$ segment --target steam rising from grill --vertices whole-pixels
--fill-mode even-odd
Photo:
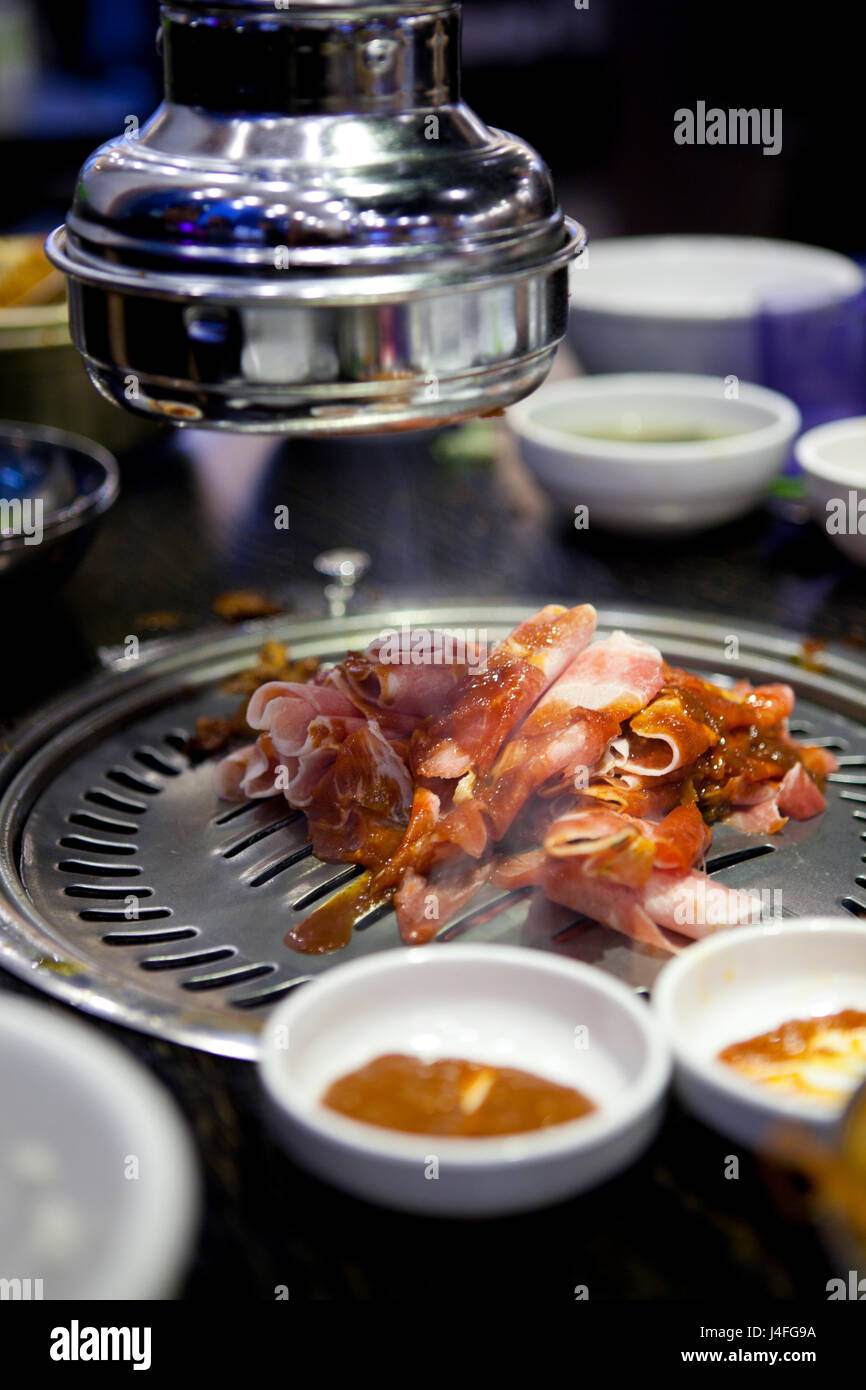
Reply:
[[[424,427],[494,409],[526,395],[543,380],[565,327],[569,263],[584,245],[583,229],[562,216],[546,166],[524,142],[484,125],[460,99],[459,5],[451,0],[294,0],[285,8],[276,0],[163,3],[160,36],[165,68],[165,100],[146,124],[103,145],[82,167],[67,223],[49,237],[48,255],[68,276],[72,333],[96,388],[122,407],[201,427],[324,434]]]

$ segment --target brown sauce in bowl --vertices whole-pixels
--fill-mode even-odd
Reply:
[[[404,1132],[455,1137],[489,1137],[523,1133],[567,1122],[595,1111],[596,1105],[578,1091],[521,1070],[450,1058],[427,1062],[410,1055],[394,1054],[381,1056],[332,1083],[323,1096],[324,1106],[365,1123]]]

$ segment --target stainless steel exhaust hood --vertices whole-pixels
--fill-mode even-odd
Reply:
[[[562,216],[545,163],[520,139],[486,126],[460,98],[460,5],[449,0],[209,0],[162,4],[160,37],[165,69],[165,100],[147,122],[97,149],[81,170],[69,219],[48,238],[48,255],[68,277],[72,334],[92,381],[105,396],[124,408],[202,427],[287,433],[326,434],[421,428],[495,409],[528,394],[544,379],[565,328],[569,264],[584,246],[583,228]]]

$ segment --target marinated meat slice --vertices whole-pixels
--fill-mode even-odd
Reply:
[[[413,796],[411,779],[404,761],[385,738],[376,722],[371,720],[341,743],[332,763],[312,794],[306,810],[314,852],[325,861],[345,861],[378,868],[387,862],[402,841],[409,819]]]
[[[795,764],[786,773],[779,788],[778,805],[780,813],[798,820],[808,819],[823,812],[826,807],[825,797],[806,769],[802,764]]]
[[[548,897],[640,942],[668,952],[678,949],[667,933],[698,939],[721,927],[737,926],[759,921],[761,917],[761,899],[756,895],[727,888],[695,870],[682,872],[655,870],[644,886],[635,887],[592,876],[581,859],[546,857],[537,881]]]
[[[544,839],[544,849],[549,857],[580,859],[585,874],[636,887],[646,884],[656,869],[687,870],[702,857],[712,837],[695,806],[679,806],[658,823],[631,818],[616,810],[597,807],[577,811],[555,820]]]
[[[657,693],[662,683],[662,657],[655,647],[617,631],[608,638],[592,643],[570,662],[560,677],[553,683],[503,749],[486,784],[475,793],[489,815],[495,839],[503,835],[528,797],[548,780],[563,771],[584,787],[624,720],[637,713]]]
[[[215,782],[217,794],[225,799],[238,800],[264,798],[278,794],[280,789],[276,786],[276,769],[278,761],[271,747],[269,755],[267,744],[260,740],[234,751],[221,760],[215,770]]]
[[[660,695],[631,720],[621,739],[615,740],[613,746],[614,761],[622,773],[639,778],[668,777],[692,765],[709,750],[723,744],[737,731],[769,729],[784,724],[793,707],[794,696],[790,686],[777,685],[752,688],[743,683],[727,692],[679,669],[666,667],[665,685]]]
[[[436,714],[468,672],[480,667],[486,659],[486,651],[477,643],[470,643],[438,630],[412,629],[410,635],[399,633],[378,638],[362,653],[351,653],[327,674],[327,681],[344,694],[359,711],[376,717],[383,711],[405,715],[415,720]]]
[[[280,753],[296,753],[303,747],[311,719],[322,716],[356,720],[359,726],[365,721],[347,698],[338,691],[324,684],[277,682],[263,684],[251,696],[247,711],[247,719],[251,728],[266,731],[271,735]]]
[[[572,659],[589,642],[595,627],[596,611],[589,604],[569,610],[551,604],[519,626],[490,655],[483,671],[467,675],[428,726],[415,732],[412,750],[412,770],[418,776],[458,779],[471,770],[480,776],[490,769],[503,742]]]
[[[440,861],[426,877],[410,869],[404,876],[394,898],[394,905],[401,937],[406,944],[421,945],[433,939],[489,879],[493,868],[491,860],[479,863],[466,859],[447,858]]]
[[[750,804],[736,804],[732,812],[727,818],[727,823],[746,832],[772,834],[781,829],[789,818],[804,820],[822,813],[826,806],[825,796],[802,763],[796,763],[788,769],[780,783],[764,783],[754,789]]]

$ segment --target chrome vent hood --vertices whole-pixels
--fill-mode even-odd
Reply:
[[[160,7],[166,99],[146,124],[101,146],[82,167],[68,221],[47,240],[48,256],[68,276],[71,331],[95,387],[120,406],[185,424],[233,430],[328,434],[428,427],[501,407],[529,393],[544,379],[566,324],[569,263],[585,244],[583,229],[562,216],[545,163],[520,139],[486,126],[460,99],[460,5],[449,0],[288,0],[181,0]]]

